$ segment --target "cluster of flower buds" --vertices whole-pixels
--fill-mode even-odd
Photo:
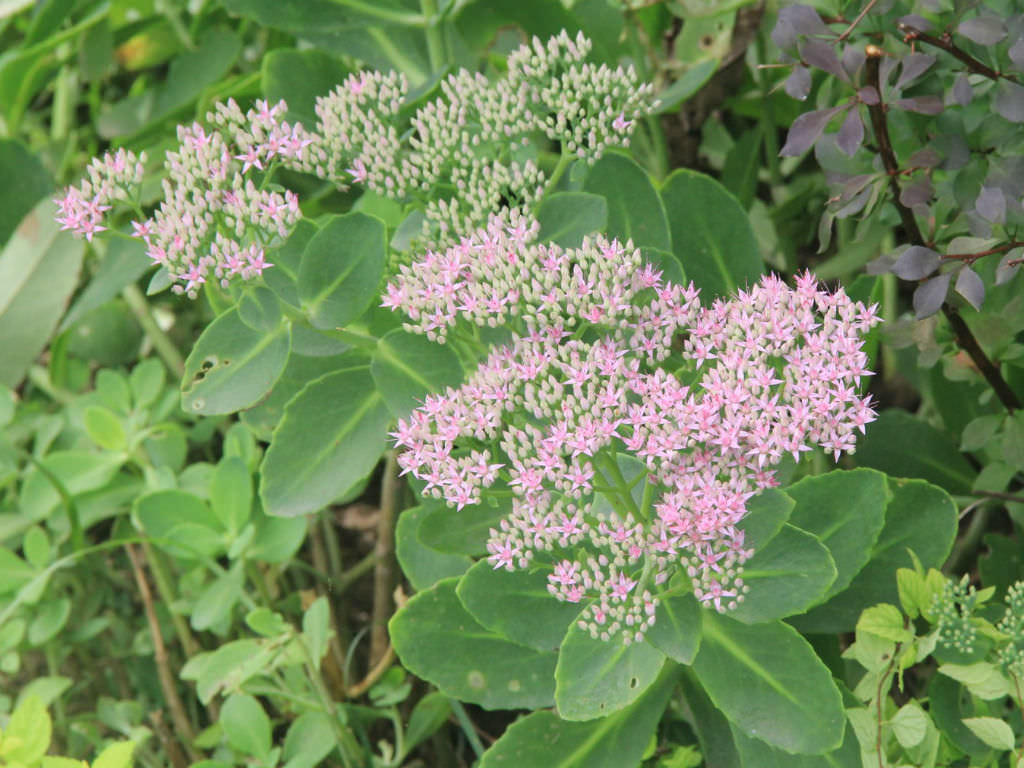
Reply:
[[[299,162],[312,139],[299,125],[290,125],[277,117],[286,109],[283,102],[271,107],[261,100],[245,114],[233,101],[219,105],[207,118],[218,130],[208,131],[198,124],[178,127],[179,148],[166,154],[162,201],[151,217],[132,221],[133,235],[144,240],[149,258],[175,280],[174,290],[195,297],[200,286],[213,276],[225,287],[232,278],[252,279],[273,265],[265,260],[265,248],[287,237],[301,215],[297,196],[291,191],[268,188],[269,170],[275,163],[292,164]],[[121,199],[138,211],[144,161],[122,150],[97,162],[90,168],[90,179],[78,188],[71,187],[59,202],[62,226],[88,238],[101,229],[102,216],[114,199]]]
[[[651,87],[638,84],[634,70],[593,65],[584,60],[592,44],[581,35],[573,39],[564,32],[544,44],[537,40],[510,55],[508,76],[493,82],[482,75],[459,71],[441,82],[441,95],[403,119],[410,95],[407,81],[401,73],[355,73],[330,94],[317,100],[315,131],[283,121],[284,101],[272,106],[261,100],[245,113],[231,100],[206,116],[211,132],[197,123],[178,128],[179,147],[166,155],[163,201],[150,219],[143,218],[139,204],[143,164],[124,150],[94,162],[88,180],[58,201],[62,226],[88,238],[107,228],[103,223],[115,200],[123,199],[139,214],[134,233],[145,240],[149,257],[179,283],[174,288],[191,296],[212,276],[225,286],[233,279],[257,277],[268,267],[263,250],[287,236],[300,216],[297,196],[270,183],[276,165],[311,173],[343,187],[355,182],[380,195],[406,203],[414,195],[422,206],[421,245],[435,248],[454,244],[505,208],[527,209],[538,201],[548,183],[531,140],[540,133],[559,144],[566,155],[594,161],[610,146],[628,145],[635,119],[649,110]]]
[[[811,275],[799,277],[794,290],[773,276],[732,298],[701,307],[696,289],[668,283],[631,245],[598,237],[573,250],[536,242],[537,222],[511,212],[456,245],[405,267],[387,288],[383,305],[408,314],[407,328],[442,342],[466,324],[510,327],[515,340],[493,351],[461,387],[428,398],[394,432],[401,469],[426,482],[425,492],[459,508],[480,502],[487,488],[500,480],[515,493],[512,511],[490,538],[491,563],[497,568],[526,568],[539,557],[552,568],[550,591],[561,600],[584,603],[580,621],[596,637],[638,639],[653,622],[657,601],[652,591],[680,568],[688,574],[698,599],[725,611],[743,599],[742,565],[749,556],[740,527],[749,497],[776,484],[773,470],[787,453],[796,457],[816,444],[837,456],[854,448],[855,434],[876,415],[857,388],[868,371],[861,336],[879,321],[872,308],[819,288]],[[632,455],[650,491],[639,505],[625,488],[621,462]],[[658,366],[672,353],[679,369],[672,374]]]

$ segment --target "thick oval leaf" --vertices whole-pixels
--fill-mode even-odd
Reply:
[[[777,489],[768,489],[753,497],[747,504],[748,511],[738,526],[744,533],[744,545],[756,550],[767,545],[770,540],[777,535],[789,518],[795,507],[795,501],[786,493]]]
[[[672,250],[666,211],[647,173],[631,159],[623,155],[613,153],[604,156],[590,169],[584,183],[584,191],[602,196],[607,201],[608,211],[607,234],[609,238],[617,238],[623,243],[630,239],[636,247],[648,246],[667,251]]]
[[[513,641],[538,650],[557,650],[571,624],[581,611],[581,605],[557,600],[548,590],[547,572],[539,570],[535,572],[519,570],[510,573],[503,569],[496,570],[487,560],[480,560],[463,576],[458,585],[457,594],[464,606],[483,626]]]
[[[225,529],[233,535],[237,534],[248,521],[252,510],[253,493],[251,475],[244,461],[239,456],[230,456],[222,459],[213,471],[210,489],[210,503],[215,514]]]
[[[743,570],[743,581],[749,590],[735,610],[730,612],[730,616],[745,623],[752,624],[786,617],[801,612],[822,599],[836,578],[836,567],[827,548],[812,535],[786,523],[778,534],[746,563]]]
[[[457,355],[450,345],[433,343],[421,334],[414,334],[399,328],[388,333],[379,340],[373,354],[370,370],[377,388],[384,398],[391,412],[398,418],[403,418],[422,403],[424,396],[430,393],[444,392],[447,387],[457,387],[462,381],[463,371]]]
[[[0,254],[0,337],[3,341],[0,357],[0,384],[13,387],[20,382],[28,368],[44,348],[65,309],[67,300],[77,284],[85,243],[61,231],[55,219],[56,207],[51,200],[43,200],[24,217]]]
[[[389,622],[389,633],[396,652],[407,669],[454,698],[475,703],[487,709],[538,708],[550,706],[553,702],[556,655],[550,652],[544,653],[513,643],[487,630],[476,622],[459,601],[455,592],[457,579],[447,579],[414,596]]]
[[[300,121],[309,130],[316,129],[317,117],[314,110],[317,97],[329,94],[349,73],[340,60],[322,51],[314,49],[304,50],[283,48],[270,51],[263,59],[261,72],[263,93],[271,104],[286,100],[288,108],[285,118],[290,122]]]
[[[490,530],[499,526],[502,519],[506,518],[511,511],[512,501],[510,497],[503,497],[493,505],[486,499],[480,504],[466,506],[460,511],[438,502],[427,502],[423,505],[427,508],[424,523],[420,529],[420,537],[425,544],[440,551],[475,556],[483,556],[487,554],[487,543],[490,537]]]
[[[186,361],[182,387],[182,408],[190,413],[208,415],[232,413],[255,403],[269,391],[282,373],[288,358],[290,346],[290,324],[283,323],[270,333],[254,329],[241,320],[237,309],[232,309],[220,316],[204,330]]]
[[[608,216],[608,206],[605,198],[599,195],[580,192],[560,192],[545,197],[537,212],[537,220],[540,225],[538,237],[539,242],[551,242],[566,248],[579,248],[584,236],[596,232],[603,232],[607,226]]]
[[[555,673],[556,686],[555,697],[558,714],[565,720],[590,720],[607,716],[633,703],[656,679],[666,659],[666,655],[645,640],[624,645],[619,637],[608,641],[592,638],[589,632],[574,623],[563,640]]]
[[[296,326],[293,330],[293,347],[284,371],[274,384],[270,394],[254,406],[242,412],[239,418],[261,439],[270,441],[272,432],[282,418],[286,404],[307,385],[312,381],[330,373],[359,368],[367,370],[371,358],[362,350],[351,350],[340,355],[324,356],[307,356],[297,353],[295,347],[295,334],[300,329]]]
[[[886,509],[885,524],[873,548],[871,559],[855,576],[848,587],[803,616],[792,617],[789,622],[805,633],[833,633],[853,630],[862,611],[878,603],[897,604],[899,599],[895,574],[897,568],[914,568],[908,549],[913,552],[925,568],[940,567],[950,552],[957,528],[957,508],[952,498],[942,489],[923,481],[890,478],[888,482],[891,499]]]
[[[357,212],[333,218],[314,235],[305,249],[298,275],[298,291],[302,306],[314,327],[322,329],[341,328],[361,316],[377,297],[377,289],[382,278],[386,259],[386,227],[380,219]]]
[[[319,510],[351,490],[373,470],[384,450],[390,415],[381,395],[375,390],[372,378],[367,369],[351,369],[327,375],[311,383],[289,402],[262,463],[260,496],[268,514],[289,517]]]
[[[263,276],[264,283],[280,300],[298,309],[301,305],[298,290],[298,277],[304,251],[318,230],[317,226],[311,220],[303,218],[299,221],[287,240],[270,252],[268,260],[274,264],[274,268],[266,272]]]
[[[698,602],[692,593],[683,595],[660,598],[656,612],[655,623],[646,634],[647,641],[675,661],[687,665],[691,664],[699,647],[701,632],[702,613]]]
[[[396,555],[403,573],[417,592],[428,589],[443,579],[460,576],[470,568],[472,561],[468,556],[442,552],[424,544],[419,535],[421,525],[430,508],[418,506],[402,511],[396,526],[395,539]]]
[[[762,768],[862,768],[861,751],[852,726],[847,724],[842,744],[839,748],[822,755],[795,755],[767,744],[763,740],[751,738],[734,726],[731,728],[734,744],[740,755],[743,766]]]
[[[668,177],[660,192],[671,228],[672,249],[682,264],[687,276],[701,291],[702,301],[708,305],[714,298],[733,294],[737,289],[755,283],[764,270],[759,248],[746,213],[737,200],[712,178],[690,170],[677,170]]]
[[[707,610],[704,617],[704,631],[701,647],[693,664],[693,670],[714,703],[742,733],[789,752],[804,754],[821,754],[840,746],[846,723],[841,696],[827,668],[796,630],[780,622],[746,625]]]
[[[1,139],[0,144],[0,177],[7,179],[17,179],[17,184],[6,184],[0,187],[0,246],[5,244],[21,220],[31,212],[33,206],[53,189],[48,172],[37,156],[30,152],[21,142],[11,139]]]
[[[631,706],[607,717],[586,722],[570,722],[549,711],[535,712],[515,722],[483,755],[479,768],[620,768],[639,764],[662,716],[677,679],[676,669],[666,668],[658,680]]]
[[[858,442],[855,458],[859,465],[876,469],[892,476],[922,478],[943,487],[953,494],[969,494],[977,473],[945,434],[905,411],[895,409],[883,411]]]
[[[789,519],[791,524],[816,536],[829,550],[837,570],[837,576],[825,594],[826,599],[846,588],[854,577],[869,560],[885,521],[885,511],[890,498],[886,477],[882,473],[868,469],[857,469],[850,471],[833,471],[820,476],[807,477],[786,489],[786,493],[797,503]]]

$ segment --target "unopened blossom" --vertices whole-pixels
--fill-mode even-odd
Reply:
[[[598,237],[573,250],[536,242],[538,223],[513,212],[497,218],[458,245],[429,253],[405,268],[386,290],[383,305],[407,313],[407,328],[442,342],[473,327],[506,326],[514,332],[512,341],[492,351],[462,386],[428,398],[393,433],[402,470],[426,482],[425,493],[459,508],[480,502],[489,487],[499,480],[515,494],[511,513],[492,533],[488,547],[493,567],[512,570],[543,562],[551,567],[550,590],[556,598],[582,605],[580,623],[596,637],[638,640],[654,621],[658,589],[675,571],[685,571],[699,600],[720,611],[731,609],[745,598],[742,565],[752,555],[740,528],[750,497],[777,484],[773,472],[783,458],[819,446],[837,457],[854,449],[855,437],[875,416],[868,399],[856,393],[868,370],[862,335],[878,322],[874,309],[820,289],[810,274],[799,277],[793,289],[772,275],[732,298],[701,307],[695,287],[670,284],[629,244]],[[620,456],[631,456],[653,492],[644,508],[630,498],[617,498],[613,508],[605,489],[616,486]],[[674,349],[686,363],[674,374],[658,366]]]

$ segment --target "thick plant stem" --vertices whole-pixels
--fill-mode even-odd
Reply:
[[[879,74],[879,65],[884,52],[876,46],[870,44],[866,49],[866,69],[868,81],[878,94],[878,101],[874,104],[867,105],[879,153],[888,176],[892,202],[900,216],[903,227],[911,243],[920,246],[928,245],[911,210],[900,201],[900,191],[897,179],[900,170],[891,142],[886,120],[886,106],[882,100],[882,92]],[[998,368],[987,355],[957,310],[945,302],[941,309],[954,332],[956,343],[969,357],[994,391],[1006,410],[1011,413],[1022,407],[1019,399],[1006,382]]]
[[[193,745],[195,734],[177,690],[175,677],[171,672],[167,654],[153,600],[143,567],[143,559],[133,545],[128,543],[125,547],[132,565],[135,578],[144,607],[154,646],[154,658],[162,691],[170,712],[174,728],[192,763],[203,759]]]
[[[426,40],[428,51],[428,56],[432,72],[436,74],[445,66],[446,61],[444,39],[439,25],[437,0],[421,0],[421,7],[424,18]]]
[[[386,656],[389,644],[386,626],[394,610],[393,593],[395,581],[395,570],[394,535],[398,485],[398,466],[394,451],[389,451],[386,459],[381,488],[380,510],[377,528],[377,539],[375,548],[376,560],[374,579],[374,594],[369,663],[372,668]]]
[[[184,360],[178,349],[156,322],[151,313],[148,303],[140,290],[133,283],[122,289],[122,295],[160,357],[163,361],[172,375],[178,379],[182,377],[185,369]]]

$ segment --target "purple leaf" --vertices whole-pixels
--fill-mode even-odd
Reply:
[[[937,96],[927,95],[903,99],[899,99],[894,102],[895,105],[906,110],[928,115],[936,115],[942,113],[944,106],[942,100]]]
[[[899,61],[900,60],[893,57],[884,57],[880,63],[879,74],[880,83],[884,85],[888,83],[892,73],[895,69]]]
[[[870,200],[874,191],[871,187],[866,187],[856,194],[852,199],[839,209],[835,211],[835,217],[839,219],[844,219],[856,214],[863,210]]]
[[[901,73],[895,88],[901,88],[915,80],[919,77],[933,65],[937,57],[921,53],[912,53],[903,57]]]
[[[945,299],[951,279],[952,273],[948,272],[937,276],[920,284],[915,291],[913,297],[913,305],[917,319],[923,319],[932,315],[939,311]]]
[[[953,99],[962,107],[969,106],[973,96],[973,91],[968,79],[966,73],[959,73],[956,78],[952,90]]]
[[[797,33],[792,24],[785,20],[780,14],[770,36],[772,40],[779,49],[786,52],[795,50],[797,45],[798,38]]]
[[[933,168],[939,165],[942,160],[942,156],[934,149],[930,147],[926,147],[916,151],[908,158],[907,163],[910,168]]]
[[[959,272],[956,280],[955,289],[974,309],[980,311],[985,295],[985,287],[983,282],[979,276],[969,267],[965,265]]]
[[[846,45],[841,56],[841,64],[844,70],[850,78],[855,78],[863,66],[866,57],[862,46],[854,45]]]
[[[981,278],[969,267],[964,267],[959,274],[955,286],[955,290],[976,310],[980,311],[985,297],[985,285]]]
[[[922,246],[910,246],[898,258],[892,270],[897,276],[905,280],[920,280],[933,273],[942,264],[942,257],[935,251]]]
[[[847,114],[837,135],[837,147],[847,155],[852,157],[860,146],[864,138],[864,127],[857,109],[853,107]]]
[[[1009,48],[1009,56],[1016,69],[1024,71],[1024,36],[1022,36]]]
[[[824,23],[815,9],[806,5],[789,5],[779,10],[779,19],[787,21],[797,33],[808,35],[825,35],[830,34],[830,30]]]
[[[981,191],[975,203],[975,208],[978,214],[989,222],[1000,224],[1006,223],[1006,200],[1002,190],[997,187],[991,187],[985,186]]]
[[[811,88],[811,76],[809,70],[802,66],[798,65],[793,68],[791,73],[785,81],[784,88],[787,94],[794,98],[802,101],[806,100]]]
[[[858,98],[864,103],[868,105],[877,105],[880,100],[878,92],[875,87],[870,85],[860,88],[857,92]]]
[[[810,149],[821,135],[831,118],[846,108],[843,106],[814,111],[800,115],[794,122],[789,131],[785,145],[780,152],[780,156],[798,156]]]
[[[915,14],[909,14],[898,19],[898,24],[910,27],[915,30],[923,32],[928,31],[932,25],[927,19]]]
[[[931,198],[933,193],[933,189],[930,180],[926,177],[922,177],[902,189],[900,195],[900,202],[907,207],[912,207],[927,204]]]
[[[996,285],[1001,285],[1010,281],[1016,274],[1020,267],[1020,263],[1010,264],[1011,261],[1018,261],[1024,257],[1024,248],[1015,248],[1004,255],[996,269],[995,278]]]
[[[944,159],[941,166],[942,170],[958,170],[966,165],[970,159],[970,148],[962,136],[954,133],[945,133],[935,137],[932,142],[932,146],[943,155]]]
[[[957,28],[959,33],[976,43],[987,46],[993,45],[1006,37],[1007,32],[1002,21],[994,17],[978,17],[962,21]]]
[[[995,89],[996,93],[993,103],[993,109],[1000,115],[1011,122],[1018,123],[1024,122],[1024,87],[1004,79],[998,82]]]
[[[802,41],[799,48],[803,61],[810,66],[820,69],[845,81],[848,77],[840,64],[832,45],[821,40],[809,38]]]
[[[878,275],[890,273],[895,262],[895,256],[892,254],[886,254],[869,261],[865,266],[865,270],[868,275]]]

